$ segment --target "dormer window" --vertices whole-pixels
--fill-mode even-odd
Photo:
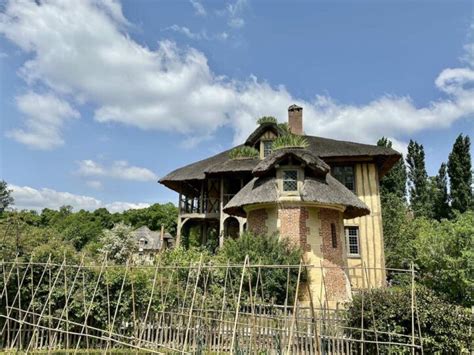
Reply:
[[[284,170],[283,173],[283,191],[287,192],[296,191],[298,190],[298,175],[297,170]]]
[[[268,156],[272,153],[272,147],[273,141],[267,140],[268,141],[263,141],[263,156],[264,158]]]

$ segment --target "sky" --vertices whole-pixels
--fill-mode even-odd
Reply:
[[[428,173],[433,176],[448,156],[455,139],[460,133],[474,135],[474,2],[457,0],[414,1],[404,0],[319,1],[241,0],[221,1],[121,0],[0,0],[0,178],[9,183],[18,209],[56,208],[68,204],[79,210],[106,207],[112,211],[145,207],[154,203],[177,202],[177,194],[157,183],[158,179],[174,169],[207,157],[240,143],[256,128],[256,120],[263,115],[273,115],[281,121],[287,121],[287,107],[294,103],[303,107],[304,129],[307,134],[373,144],[382,136],[389,137],[402,154],[411,138],[424,145]]]

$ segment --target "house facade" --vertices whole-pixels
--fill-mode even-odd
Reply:
[[[225,238],[237,238],[244,230],[249,229],[259,234],[278,234],[292,239],[302,247],[309,261],[332,265],[329,280],[340,280],[332,290],[336,298],[343,300],[348,288],[380,287],[385,281],[383,239],[379,181],[402,156],[390,148],[305,135],[303,125],[303,108],[293,105],[288,108],[288,127],[292,134],[303,136],[309,145],[303,148],[272,150],[272,143],[278,137],[287,133],[281,126],[273,122],[265,122],[259,125],[241,146],[254,147],[259,153],[259,157],[247,158],[232,158],[231,150],[225,151],[209,158],[177,169],[161,179],[160,183],[179,193],[179,212],[177,234],[177,243],[181,242],[183,236],[191,226],[200,232],[203,244],[215,236],[221,245]]]

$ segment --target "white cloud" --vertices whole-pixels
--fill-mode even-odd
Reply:
[[[87,210],[94,210],[103,207],[107,208],[111,212],[118,212],[129,209],[145,208],[151,206],[146,203],[114,202],[110,203],[105,203],[93,197],[73,194],[68,192],[60,192],[47,188],[37,189],[27,186],[8,185],[13,190],[12,195],[15,200],[15,205],[14,207],[21,210],[24,209],[42,210],[44,208],[57,209],[64,205],[70,205],[76,210],[84,209]]]
[[[188,27],[184,26],[180,26],[176,24],[173,25],[168,27],[163,30],[170,30],[183,35],[190,39],[197,40],[205,40],[209,41],[216,40],[220,40],[224,41],[228,38],[228,34],[225,32],[223,32],[216,34],[209,35],[205,30],[203,30],[199,32],[195,32],[191,31]]]
[[[25,117],[25,128],[21,129],[17,129],[7,132],[7,136],[16,140],[33,148],[42,149],[52,149],[64,143],[61,137],[60,132],[65,120],[79,117],[79,113],[70,106],[69,103],[59,98],[52,93],[44,94],[39,94],[32,92],[28,92],[27,94],[16,97],[16,104],[18,109]]]
[[[77,172],[82,176],[89,177],[108,177],[125,180],[138,181],[158,181],[158,176],[150,170],[142,167],[130,166],[127,161],[115,161],[109,167],[92,160],[83,160],[78,162],[79,168]]]
[[[273,86],[254,77],[239,81],[216,75],[208,65],[206,55],[193,48],[182,48],[167,40],[160,41],[154,50],[136,42],[126,33],[127,23],[118,3],[110,0],[103,5],[98,5],[100,0],[88,0],[69,2],[50,0],[38,6],[32,1],[9,1],[0,17],[0,32],[25,51],[33,55],[23,66],[20,73],[28,83],[38,82],[61,94],[67,93],[95,106],[95,120],[102,122],[117,122],[146,129],[157,129],[182,133],[191,143],[199,141],[199,137],[212,136],[219,127],[230,126],[235,132],[234,141],[240,143],[255,127],[256,118],[263,115],[273,115],[285,120],[287,114],[286,109],[292,102],[304,107],[305,130],[309,134],[373,143],[382,135],[396,137],[428,129],[443,128],[462,118],[472,118],[474,111],[474,77],[470,52],[470,44],[466,46],[466,67],[448,68],[441,72],[434,83],[443,97],[420,108],[409,97],[385,95],[364,105],[346,105],[329,96],[316,95],[312,100],[303,100],[293,97],[284,86]],[[226,13],[230,20],[240,18],[246,2],[241,0],[227,6]]]
[[[228,16],[228,25],[235,29],[239,29],[245,26],[245,21],[243,17],[243,13],[247,5],[247,0],[237,0],[234,2],[228,3],[224,10],[218,11],[218,15]]]
[[[190,2],[193,7],[195,11],[195,14],[201,16],[206,16],[207,12],[203,5],[199,1],[195,0],[190,0]]]

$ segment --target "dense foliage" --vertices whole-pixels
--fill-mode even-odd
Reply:
[[[5,211],[0,218],[0,256],[7,259],[14,257],[17,253],[21,256],[28,256],[35,252],[35,248],[43,248],[50,243],[58,243],[60,251],[64,248],[71,248],[77,252],[83,252],[95,258],[103,246],[103,238],[104,230],[110,230],[117,224],[122,223],[136,229],[141,226],[147,226],[152,230],[160,230],[162,224],[166,231],[175,236],[176,231],[177,209],[172,203],[162,205],[155,204],[147,208],[134,210],[128,210],[121,213],[110,213],[106,208],[101,208],[92,212],[83,210],[74,213],[70,206],[64,206],[57,210],[45,208],[39,213],[35,211]]]
[[[389,341],[408,344],[412,341],[409,338],[391,335],[385,333],[396,333],[408,336],[412,336],[412,291],[410,287],[393,287],[362,292],[355,296],[348,309],[348,327],[358,328],[362,326],[369,331],[364,331],[364,339],[369,340]],[[425,353],[469,353],[471,338],[468,330],[471,324],[471,314],[470,310],[449,303],[439,298],[429,289],[425,287],[417,287],[415,291],[416,311],[414,315],[415,327],[414,333],[417,338],[420,330],[423,338],[423,348]],[[398,347],[392,345],[389,349],[373,343],[364,343],[367,353],[379,353],[386,354],[391,353],[404,354],[412,353],[408,347]],[[352,337],[361,338],[360,330],[351,330]],[[416,339],[415,345],[420,345],[420,340]],[[374,330],[379,332],[375,335]]]

